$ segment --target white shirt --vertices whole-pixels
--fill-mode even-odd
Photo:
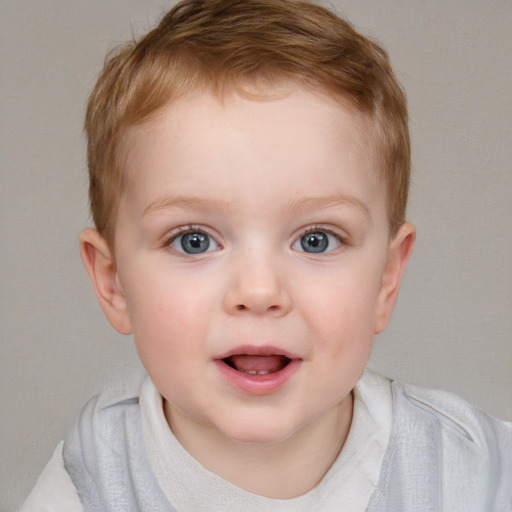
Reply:
[[[392,419],[391,393],[389,381],[367,371],[354,390],[354,412],[350,431],[341,453],[322,480],[314,489],[299,497],[285,500],[265,498],[243,490],[205,469],[182,447],[169,428],[163,413],[162,398],[149,379],[143,385],[140,400],[145,440],[151,464],[160,486],[167,498],[178,511],[205,511],[286,512],[325,510],[337,510],[342,503],[352,512],[364,511],[378,483],[383,458],[389,441]]]

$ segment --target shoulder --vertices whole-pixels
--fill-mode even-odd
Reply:
[[[381,469],[379,487],[372,499],[370,510],[432,510],[432,503],[439,510],[462,510],[470,512],[493,511],[510,512],[512,500],[512,430],[510,424],[485,413],[461,398],[450,393],[425,389],[415,386],[391,381],[393,424],[388,448]]]
[[[423,464],[426,470],[438,483],[432,482],[432,487],[441,486],[445,501],[451,504],[458,503],[462,495],[467,502],[463,510],[508,510],[512,499],[512,429],[510,423],[498,419],[484,412],[456,395],[392,382],[394,420],[395,425],[391,443],[396,445],[394,463],[402,457],[408,459],[409,471],[414,471],[413,465]]]
[[[64,443],[63,452],[65,466],[72,478],[76,483],[77,474],[89,474],[93,479],[102,474],[104,470],[105,461],[124,459],[130,446],[138,446],[140,439],[140,414],[139,399],[142,384],[147,377],[144,372],[127,378],[111,380],[101,393],[93,397],[86,403],[73,427],[69,432]]]
[[[45,467],[38,479],[34,488],[22,506],[19,512],[41,512],[45,511],[66,512],[83,512],[83,507],[78,496],[76,489],[68,473],[65,468],[62,454],[63,446],[63,442],[61,442],[54,452],[52,457]]]
[[[111,379],[104,387],[101,393],[92,397],[84,406],[73,428],[68,435],[64,447],[64,456],[66,460],[66,449],[75,437],[80,437],[80,444],[98,442],[98,435],[104,440],[109,436],[113,437],[111,441],[115,443],[119,433],[117,430],[125,423],[127,418],[139,415],[139,399],[142,385],[148,376],[142,370],[121,378]]]
[[[452,393],[438,390],[425,389],[418,386],[392,381],[391,385],[395,407],[406,409],[422,416],[428,415],[434,418],[444,432],[458,436],[462,436],[476,445],[482,447],[486,446],[490,448],[504,447],[512,449],[512,423],[501,420],[479,409],[469,402]]]
[[[100,394],[90,399],[84,407],[74,427],[69,433],[65,442],[59,443],[51,458],[40,475],[32,491],[19,512],[40,512],[47,511],[84,512],[72,475],[74,466],[80,461],[90,465],[96,471],[98,446],[108,445],[113,451],[122,449],[123,438],[120,434],[118,425],[122,425],[122,417],[138,415],[138,401],[142,382],[147,378],[145,372],[141,371],[123,379],[111,379]]]

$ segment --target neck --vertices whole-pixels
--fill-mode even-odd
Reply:
[[[353,404],[353,396],[351,392],[342,402],[305,426],[288,438],[278,443],[268,444],[247,444],[239,443],[225,437],[210,427],[196,423],[191,427],[190,421],[181,421],[180,414],[167,401],[165,405],[166,416],[174,434],[186,450],[207,469],[238,487],[254,494],[270,498],[283,499],[290,499],[304,494],[316,486],[335,461],[347,438],[352,418]]]

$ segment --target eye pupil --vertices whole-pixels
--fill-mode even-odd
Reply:
[[[313,232],[302,236],[300,241],[303,249],[307,252],[315,253],[319,253],[323,252],[328,248],[329,242],[327,234],[322,232]]]
[[[181,238],[181,245],[183,249],[186,253],[192,254],[196,254],[205,252],[209,249],[210,241],[208,235],[198,232],[184,234]]]

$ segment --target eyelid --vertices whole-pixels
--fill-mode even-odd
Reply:
[[[299,229],[294,239],[298,239],[303,236],[310,233],[319,232],[324,232],[333,236],[339,239],[343,243],[347,243],[348,235],[343,231],[327,225],[316,224]]]

